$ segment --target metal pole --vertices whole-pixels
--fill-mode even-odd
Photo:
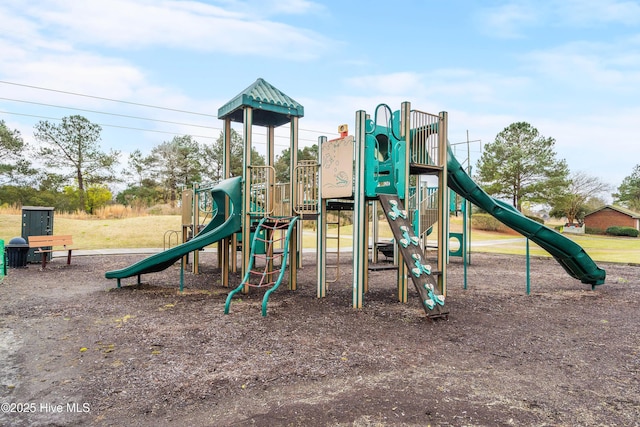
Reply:
[[[464,216],[468,223],[464,230],[465,238],[465,245],[468,244],[467,258],[465,256],[465,262],[470,263],[471,229],[470,219],[471,217],[471,211],[472,207],[468,200],[465,199],[465,209]],[[470,177],[471,175],[471,169],[470,148],[469,133],[467,129],[467,172]],[[466,285],[466,265],[465,263],[465,287]]]
[[[378,250],[377,252],[379,237],[379,227],[377,211],[378,211],[378,202],[374,200],[371,202],[372,210],[372,252],[371,259],[373,264],[378,263]]]
[[[438,285],[443,296],[447,296],[447,262],[449,254],[449,193],[447,181],[447,155],[448,116],[447,112],[440,112],[439,116],[438,133],[439,163],[442,168],[438,175],[438,207],[439,211],[438,244],[438,269],[441,273],[438,277]]]
[[[467,232],[467,217],[468,201],[464,198],[463,205],[464,210],[463,215],[463,232],[461,242],[462,247],[463,267],[463,289],[467,290],[467,241],[468,237]]]
[[[296,216],[295,209],[298,203],[297,184],[295,181],[295,173],[298,160],[298,143],[299,121],[299,117],[292,117],[290,124],[290,163],[289,167],[290,185],[290,200],[291,202],[289,216]],[[296,221],[291,231],[292,233],[289,244],[289,290],[297,290],[297,269],[301,266],[300,262],[302,257],[298,243],[300,241],[299,234],[302,230],[302,226]]]
[[[180,277],[180,292],[183,292],[184,282],[184,269],[185,265],[184,256],[181,260]]]
[[[526,243],[526,294],[529,295],[530,293],[530,260],[529,243],[529,239],[527,236]]]
[[[364,277],[367,273],[364,260],[368,257],[368,246],[364,236],[366,236],[364,228],[368,226],[364,212],[366,212],[365,186],[364,167],[365,158],[366,118],[366,112],[362,110],[356,111],[355,136],[355,180],[353,226],[353,283],[352,304],[353,308],[362,308],[363,303],[364,281]]]
[[[252,141],[252,131],[253,109],[250,107],[245,107],[243,113],[243,130],[244,142],[243,165],[243,179],[244,177],[242,212],[243,217],[242,222],[242,264],[241,275],[244,277],[249,265],[250,260],[251,238],[250,234],[251,218],[250,212],[251,210],[251,163]],[[247,293],[249,289],[248,285],[244,286],[243,293]]]
[[[322,136],[318,138],[318,161],[321,163],[319,168],[318,209],[316,237],[317,283],[317,298],[324,298],[326,295],[326,210],[326,205],[322,195],[323,172],[322,163],[322,154],[323,144],[327,142],[327,137]]]
[[[218,264],[221,269],[221,278],[223,287],[229,287],[229,277],[230,261],[232,258],[235,262],[235,256],[230,258],[230,238],[228,237],[222,240],[222,244],[218,248]],[[231,127],[231,123],[230,119],[225,119],[224,126],[223,153],[223,171],[222,178],[226,179],[230,177],[230,163]],[[225,197],[224,212],[224,217],[228,218],[230,211],[229,200]]]
[[[198,189],[199,189],[199,184],[193,183],[193,233],[192,238],[195,238],[199,231],[199,223],[200,211],[199,206],[200,204],[199,199],[200,197]],[[195,250],[193,253],[193,257],[192,274],[199,274],[199,250]]]
[[[402,201],[404,207],[408,212],[410,172],[409,163],[410,165],[411,137],[411,106],[410,102],[404,102],[401,104],[400,117],[400,130],[401,144],[405,144],[404,159],[394,159],[394,162],[405,164],[404,177],[398,177],[396,178],[403,183],[403,188],[396,188],[398,196]],[[405,303],[408,301],[408,270],[405,264],[405,261],[400,251],[397,251],[398,267],[397,273],[398,291],[398,301]],[[396,246],[400,243],[396,241]]]

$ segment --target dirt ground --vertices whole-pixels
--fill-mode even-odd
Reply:
[[[370,272],[370,288],[361,311],[351,308],[350,257],[345,255],[341,281],[331,286],[326,298],[317,300],[314,257],[305,258],[297,292],[282,286],[270,298],[267,318],[260,315],[262,293],[259,289],[236,299],[229,315],[222,314],[228,289],[221,287],[214,252],[203,252],[201,275],[185,274],[185,292],[179,293],[179,265],[143,277],[139,286],[134,278],[125,280],[121,289],[103,276],[106,271],[126,266],[144,256],[76,256],[69,267],[62,258],[55,259],[44,272],[37,265],[11,270],[0,287],[0,426],[90,425],[109,426],[245,426],[509,426],[640,426],[640,265],[601,264],[607,271],[607,282],[595,290],[569,277],[553,259],[537,258],[531,261],[531,295],[526,295],[526,267],[524,257],[474,254],[468,270],[468,289],[464,291],[462,262],[453,258],[449,269],[448,320],[428,320],[412,288],[408,304],[397,303],[395,271]],[[235,274],[231,284],[240,283]]]

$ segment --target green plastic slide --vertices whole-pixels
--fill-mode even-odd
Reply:
[[[599,268],[582,247],[554,230],[526,217],[510,205],[491,197],[478,186],[468,175],[453,154],[449,145],[448,150],[448,184],[451,189],[469,201],[487,212],[506,225],[533,241],[552,255],[571,276],[586,284],[591,284],[592,288],[605,282],[606,273],[604,269]]]
[[[212,199],[218,210],[216,214],[203,230],[188,242],[151,256],[123,269],[106,272],[105,277],[109,279],[120,279],[133,276],[161,271],[171,266],[182,257],[190,252],[201,249],[241,230],[241,177],[234,177],[221,182],[211,190]],[[224,212],[225,200],[229,199],[229,216],[225,219]]]

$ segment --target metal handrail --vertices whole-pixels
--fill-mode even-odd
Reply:
[[[163,240],[163,250],[166,250],[171,248],[171,239],[174,234],[176,238],[176,246],[180,244],[181,242],[180,236],[182,235],[182,231],[178,230],[168,230],[164,233]]]

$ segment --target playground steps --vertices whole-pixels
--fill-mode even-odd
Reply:
[[[440,294],[435,277],[435,273],[422,257],[422,251],[413,232],[411,223],[401,202],[396,195],[387,195],[379,194],[379,200],[389,223],[399,249],[408,268],[410,276],[421,300],[421,304],[428,317],[432,318],[448,316],[449,311],[444,306],[444,297]]]

